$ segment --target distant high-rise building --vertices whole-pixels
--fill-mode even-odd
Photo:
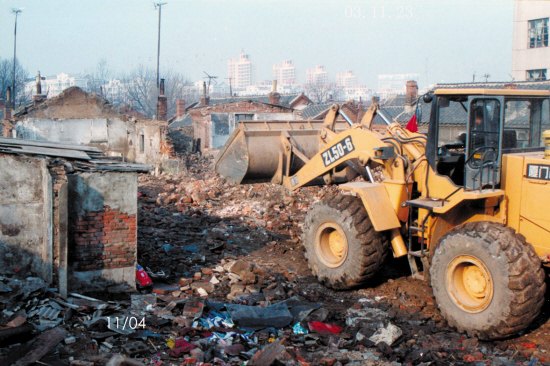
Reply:
[[[535,81],[550,80],[550,74],[547,73],[550,68],[550,48],[548,27],[550,16],[550,2],[544,1],[516,1],[514,3],[514,18],[512,60],[512,76],[515,81]]]
[[[318,65],[311,69],[307,69],[306,72],[306,84],[327,84],[328,82],[328,74],[325,68],[326,67],[322,65]]]
[[[280,64],[273,64],[273,80],[276,80],[279,85],[294,85],[296,82],[296,71],[292,60],[285,60],[282,65]]]
[[[240,53],[238,62],[231,58],[228,61],[228,76],[231,80],[232,86],[235,88],[245,88],[255,83],[255,65],[251,62],[250,55]]]
[[[378,93],[397,94],[405,94],[407,80],[408,81],[412,80],[418,83],[420,76],[419,74],[411,73],[407,74],[378,75]]]
[[[346,88],[353,88],[357,86],[358,84],[357,77],[353,72],[352,70],[348,70],[344,72],[346,73],[337,74],[337,85]]]

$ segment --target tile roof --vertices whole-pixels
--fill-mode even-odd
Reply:
[[[312,104],[307,106],[306,108],[302,109],[302,117],[307,119],[308,118],[312,118],[324,112],[330,108],[334,103],[332,101],[331,103],[317,104]]]
[[[192,124],[192,120],[191,115],[188,113],[186,114],[176,118],[169,124],[168,128],[174,128],[178,127],[191,126]]]
[[[237,96],[221,98],[210,98],[210,102],[209,106],[213,106],[215,105],[246,101],[251,101],[260,102],[266,104],[271,104],[268,95],[259,95],[255,96]],[[280,106],[286,107],[288,108],[291,102],[301,94],[299,93],[295,93],[291,94],[280,94]],[[205,107],[198,102],[197,105],[191,108],[198,108]]]

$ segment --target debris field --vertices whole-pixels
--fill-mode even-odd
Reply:
[[[314,202],[335,192],[336,187],[307,187],[291,193],[274,184],[233,185],[212,172],[210,158],[186,154],[187,172],[179,176],[159,175],[141,175],[139,179],[138,208],[138,263],[153,283],[134,293],[110,293],[72,294],[65,300],[38,278],[29,275],[24,268],[15,273],[0,273],[0,365],[70,365],[81,366],[120,365],[323,365],[550,365],[550,306],[547,301],[540,315],[530,327],[515,338],[492,342],[470,338],[449,327],[440,314],[428,283],[411,278],[406,259],[390,259],[368,287],[349,291],[333,291],[319,284],[308,269],[301,245],[301,223]]]

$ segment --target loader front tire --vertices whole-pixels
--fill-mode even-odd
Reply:
[[[376,232],[360,199],[352,196],[339,194],[328,198],[315,204],[306,217],[302,238],[309,267],[320,282],[327,287],[340,290],[353,288],[365,284],[380,268],[386,257],[388,249],[388,239],[386,233]]]
[[[464,224],[454,228],[442,237],[434,253],[430,269],[432,289],[437,303],[442,314],[449,324],[472,337],[487,340],[506,338],[526,328],[538,315],[544,302],[545,284],[545,275],[539,258],[530,244],[526,243],[523,236],[515,234],[514,230],[501,224],[486,222],[474,222]]]

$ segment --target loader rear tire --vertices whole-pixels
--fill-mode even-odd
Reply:
[[[526,243],[523,236],[515,234],[514,230],[501,224],[486,222],[474,222],[464,224],[454,228],[442,237],[435,251],[430,269],[432,288],[436,301],[443,316],[449,324],[472,337],[487,340],[506,338],[526,328],[538,315],[544,302],[545,284],[545,274],[539,258],[530,244]]]
[[[303,232],[303,241],[305,248],[305,253],[309,267],[320,282],[327,287],[340,290],[353,288],[364,284],[376,274],[387,256],[388,248],[388,239],[386,233],[376,232],[360,199],[349,195],[338,194],[315,204],[306,217]]]

